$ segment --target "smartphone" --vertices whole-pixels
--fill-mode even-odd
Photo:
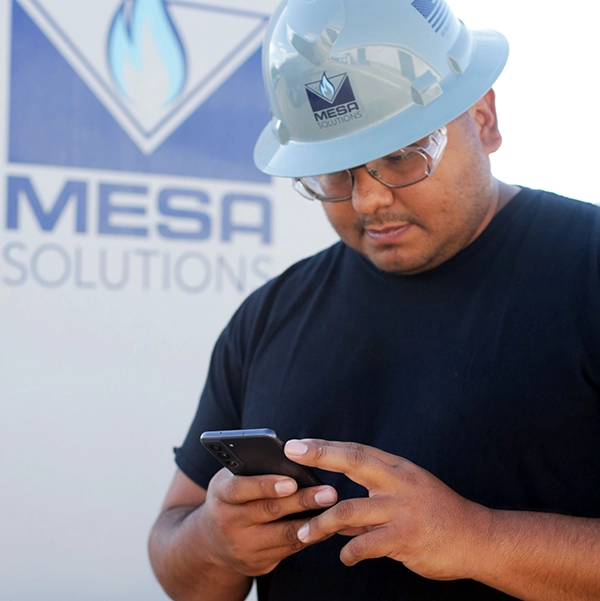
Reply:
[[[275,474],[288,476],[296,480],[299,488],[321,485],[322,483],[310,469],[294,462],[286,457],[283,450],[285,444],[272,429],[257,429],[214,431],[207,431],[201,435],[200,440],[206,449],[224,466],[236,475],[258,475]]]

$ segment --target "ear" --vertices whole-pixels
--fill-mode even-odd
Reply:
[[[474,124],[477,129],[480,141],[484,150],[488,155],[498,150],[502,142],[502,138],[498,126],[495,101],[495,92],[491,88],[482,98],[469,109]]]

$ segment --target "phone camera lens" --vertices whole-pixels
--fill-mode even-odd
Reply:
[[[223,453],[218,453],[218,456],[221,458],[225,459],[229,459],[230,457],[231,456],[226,453],[222,452]]]
[[[238,465],[238,463],[232,460],[226,462],[226,465],[232,467],[237,467]]]
[[[221,450],[221,446],[217,444],[212,444],[211,443],[210,448],[215,451],[219,451]]]

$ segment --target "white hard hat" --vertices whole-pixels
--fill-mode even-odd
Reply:
[[[363,164],[415,142],[456,118],[481,98],[491,87],[505,65],[508,55],[508,43],[500,33],[493,31],[470,31],[453,14],[444,0],[288,0],[280,4],[271,19],[263,48],[263,73],[271,111],[271,120],[260,135],[255,148],[254,160],[260,170],[271,175],[297,177],[333,172]]]

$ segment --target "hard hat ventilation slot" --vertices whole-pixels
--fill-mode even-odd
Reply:
[[[442,94],[442,89],[433,73],[429,70],[411,82],[411,92],[413,101],[417,104],[424,106]]]

